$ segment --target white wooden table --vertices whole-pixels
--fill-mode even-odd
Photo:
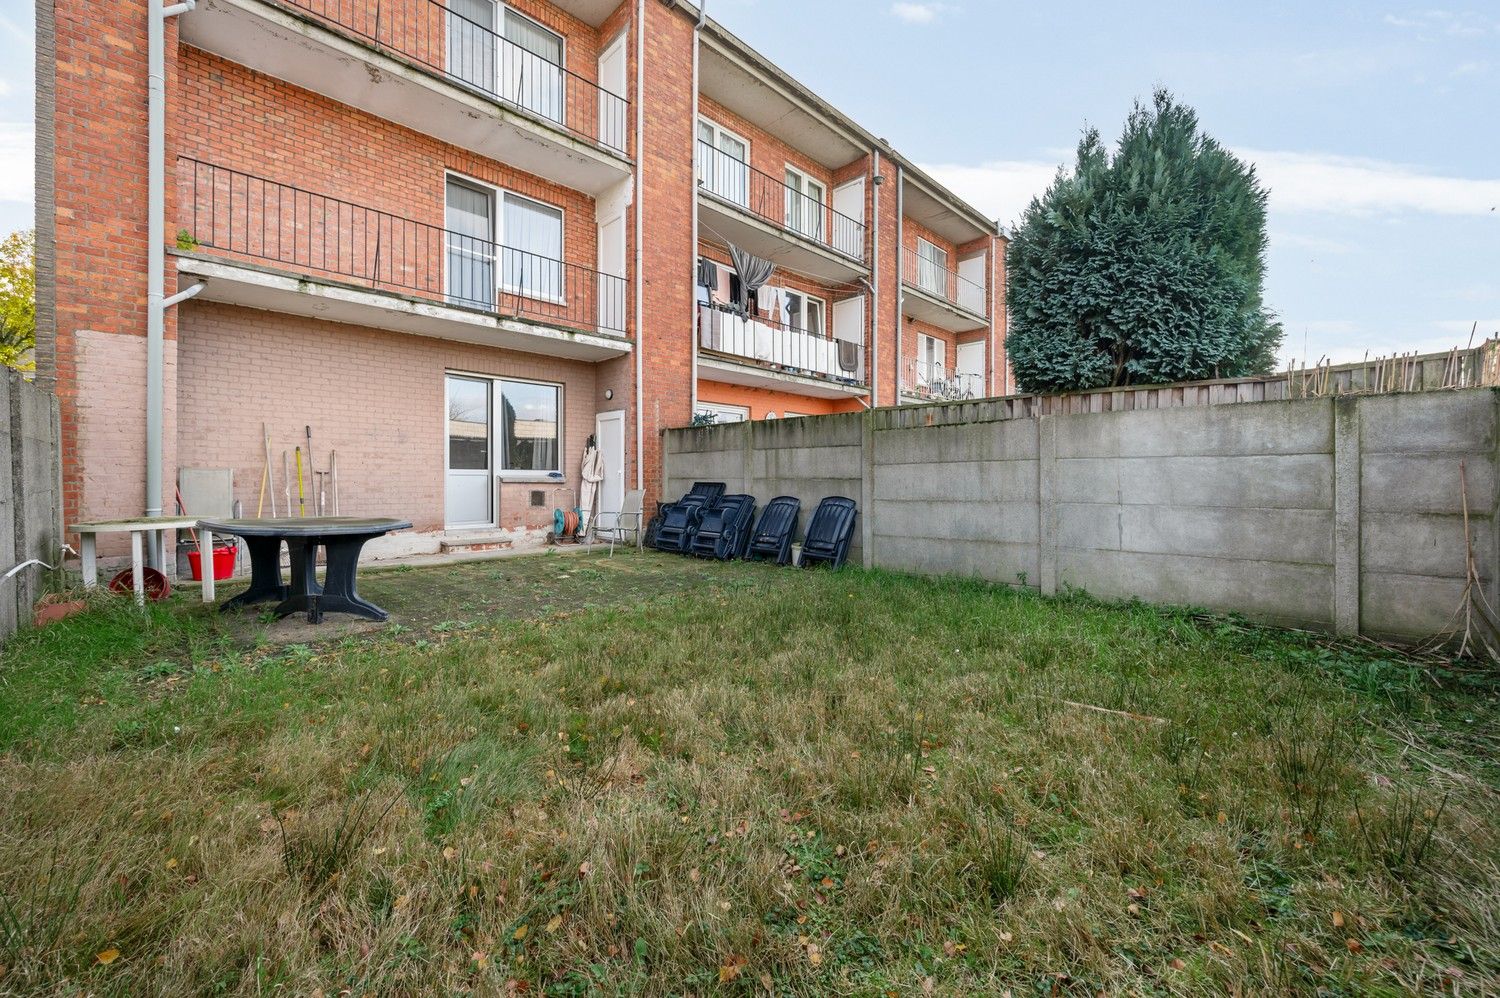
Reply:
[[[84,588],[94,588],[97,584],[97,553],[96,538],[100,534],[129,532],[131,537],[133,587],[136,603],[144,605],[145,591],[144,587],[145,545],[149,541],[153,546],[158,564],[165,570],[170,563],[167,558],[167,534],[172,530],[194,528],[198,522],[196,517],[141,517],[135,518],[74,524],[67,529],[80,535],[80,554]],[[212,602],[214,597],[212,584],[204,586],[203,597],[205,602]],[[205,576],[212,576],[212,558],[205,567]]]

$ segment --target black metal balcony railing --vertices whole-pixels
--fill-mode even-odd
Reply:
[[[484,94],[490,99],[533,115],[575,136],[596,143],[623,155],[627,150],[629,100],[508,39],[489,26],[473,20],[434,0],[275,0],[283,6],[321,20],[373,46]]]
[[[866,254],[864,224],[831,208],[824,201],[811,197],[701,139],[698,143],[697,179],[701,189],[723,200],[745,209],[763,220],[827,247],[853,260],[864,262]]]
[[[983,395],[983,379],[981,375],[969,373],[957,373],[941,363],[909,358],[904,365],[902,388],[904,394],[918,398],[943,401],[960,401],[978,398]]]
[[[578,329],[625,335],[626,285],[624,278],[222,167],[184,157],[179,160],[179,248],[208,251],[274,262],[313,276],[354,279],[381,288],[479,310]]]
[[[985,287],[966,278],[947,268],[941,263],[910,249],[902,248],[903,282],[978,316],[985,316],[987,312],[987,296]]]
[[[862,343],[830,338],[824,335],[701,302],[698,306],[699,345],[702,349],[782,372],[857,385],[865,384],[864,348]]]

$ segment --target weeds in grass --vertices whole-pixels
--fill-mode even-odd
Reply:
[[[69,871],[61,864],[59,847],[54,843],[48,868],[44,876],[19,875],[20,884],[0,886],[0,956],[8,967],[28,967],[44,961],[52,952],[65,931],[78,913],[78,902],[84,886],[93,878],[98,868],[94,861]]]
[[[1368,814],[1356,801],[1355,815],[1361,838],[1370,857],[1399,878],[1416,874],[1431,856],[1434,838],[1450,800],[1450,793],[1445,792],[1435,807],[1428,795],[1415,788],[1397,790],[1382,802],[1379,809]]]
[[[998,907],[1015,896],[1027,872],[1030,853],[1029,846],[1009,827],[990,820],[982,820],[972,827],[956,849],[956,855],[962,860],[961,876],[965,883],[994,907]]]
[[[1315,837],[1320,834],[1326,818],[1332,811],[1342,793],[1347,764],[1359,742],[1359,729],[1336,722],[1318,722],[1314,712],[1305,701],[1299,701],[1274,725],[1269,739],[1280,791],[1304,835]]]
[[[341,806],[339,818],[332,828],[313,828],[289,833],[284,813],[278,811],[276,818],[281,835],[283,865],[288,877],[312,891],[325,889],[337,881],[400,800],[400,794],[393,794],[383,808],[372,807],[374,791],[369,789]]]

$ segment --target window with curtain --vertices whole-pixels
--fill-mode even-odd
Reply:
[[[923,239],[918,239],[918,287],[943,297],[947,297],[947,264],[948,260],[946,251]]]
[[[565,298],[563,256],[563,214],[561,210],[515,194],[507,193],[503,196],[502,217],[502,276],[506,292],[533,298],[561,301]]]
[[[699,143],[699,156],[698,179],[710,192],[740,205],[749,205],[749,147],[748,143],[710,121],[700,118],[698,129]]]
[[[450,178],[446,190],[446,295],[453,302],[479,308],[493,309],[495,302],[495,277],[494,202],[490,191]]]
[[[506,380],[499,383],[501,412],[501,471],[548,473],[560,471],[561,416],[560,403],[561,389],[555,385]]]
[[[447,7],[447,68],[450,75],[491,95],[496,94],[497,47],[496,17],[497,11],[493,0],[449,0]]]
[[[789,166],[786,170],[786,224],[788,228],[819,241],[823,240],[823,228],[825,209],[825,191],[824,186]]]
[[[529,18],[509,8],[504,8],[502,22],[503,40],[500,44],[500,78],[502,82],[502,98],[558,123],[564,122],[566,97],[564,85],[564,41],[562,37]]]

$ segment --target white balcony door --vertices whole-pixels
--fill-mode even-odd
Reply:
[[[956,351],[955,370],[959,383],[958,387],[961,392],[979,396],[984,394],[985,343],[981,341],[958,344]]]
[[[498,54],[497,7],[493,0],[449,0],[447,22],[447,67],[450,75],[491,95],[497,94],[496,75]]]
[[[450,178],[447,183],[446,199],[447,263],[445,275],[447,297],[456,303],[493,311],[495,303],[495,252],[494,201],[491,191]]]
[[[599,281],[598,326],[603,330],[623,334],[626,328],[625,303],[626,287],[624,279],[626,260],[626,218],[622,215],[598,225],[598,268],[601,274],[621,278],[617,281],[602,277]]]
[[[865,198],[865,183],[862,177],[834,188],[832,206],[836,213],[833,222],[832,242],[835,249],[846,255],[862,259],[865,251],[863,229]]]
[[[492,497],[492,460],[493,446],[491,393],[493,389],[490,380],[449,375],[446,380],[446,459],[445,520],[449,528],[493,526]]]
[[[947,282],[947,255],[945,251],[925,240],[918,239],[918,286],[925,291],[946,299],[948,295]]]
[[[509,8],[504,8],[501,25],[504,41],[500,44],[499,71],[502,98],[552,121],[564,123],[566,96],[564,86],[564,42],[563,37]]]
[[[707,120],[699,120],[699,182],[710,192],[742,206],[748,206],[750,201],[749,156],[749,143]]]
[[[792,167],[786,167],[785,217],[787,228],[820,242],[824,239],[824,219],[826,211],[824,186]]]
[[[833,302],[832,310],[832,330],[840,377],[862,379],[864,373],[861,367],[861,351],[857,348],[865,341],[865,297],[859,296]],[[839,344],[851,344],[853,348]]]
[[[945,378],[946,362],[946,343],[935,337],[919,333],[918,375],[920,383],[926,385],[941,381]]]
[[[626,148],[627,124],[626,120],[627,66],[626,34],[622,33],[604,49],[598,60],[598,76],[600,88],[606,93],[599,98],[599,141],[613,149],[622,150]]]
[[[981,316],[985,314],[986,282],[986,257],[981,255],[960,260],[958,267],[958,306]]]

